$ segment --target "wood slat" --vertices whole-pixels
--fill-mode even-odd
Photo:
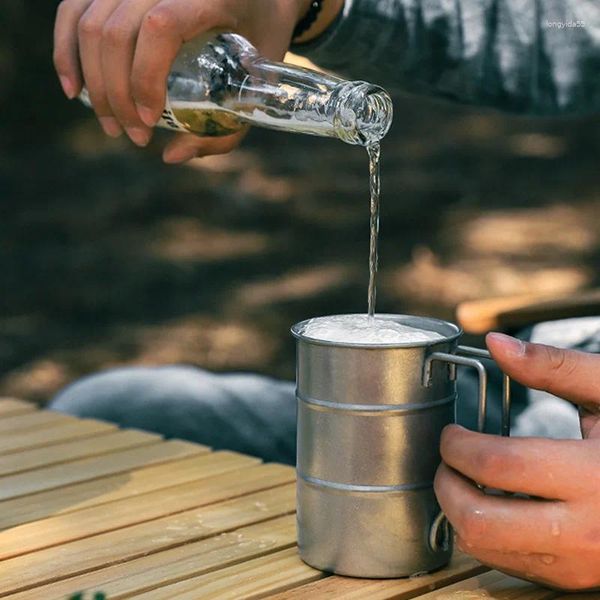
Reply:
[[[57,412],[47,411],[35,411],[29,413],[12,416],[0,419],[0,434],[10,434],[16,431],[20,431],[35,430],[53,426],[64,423],[72,423],[77,421],[74,417]]]
[[[555,590],[551,590],[501,573],[497,571],[492,571],[464,580],[439,590],[419,596],[419,600],[456,600],[460,598],[467,600],[487,600],[491,599],[498,600],[548,600],[555,599],[560,593]]]
[[[66,597],[77,592],[85,592],[91,598],[95,592],[102,592],[112,600],[118,600],[195,576],[223,568],[295,545],[296,535],[296,520],[294,514],[252,525],[200,541],[187,543],[183,545],[54,583],[9,596],[10,600],[62,600]],[[167,525],[171,529],[180,525]]]
[[[11,500],[0,502],[0,530],[13,526],[48,517],[68,513],[121,499],[135,496],[181,484],[199,480],[231,469],[232,465],[231,455],[241,456],[231,452],[217,452],[213,454],[205,453],[154,466],[148,466],[128,472],[126,478],[121,474],[76,484]],[[252,457],[244,457],[248,464],[260,464],[259,460]]]
[[[266,465],[252,466],[252,458],[239,455],[229,457],[229,467],[223,466],[225,473],[178,486],[166,488],[140,496],[114,501],[100,509],[93,507],[11,528],[0,532],[0,560],[20,555],[86,537],[148,521],[201,506],[292,481],[295,476],[290,468],[277,465]]]
[[[456,550],[450,564],[445,568],[436,572],[417,577],[386,580],[366,579],[332,576],[322,580],[287,591],[281,595],[269,596],[270,600],[303,600],[307,598],[316,599],[325,598],[330,599],[361,600],[365,598],[372,600],[385,600],[390,599],[405,600],[417,597],[433,589],[440,588],[487,571],[488,569],[470,557]]]
[[[460,325],[466,332],[479,334],[510,329],[521,329],[526,326],[545,321],[552,321],[575,317],[596,316],[600,313],[600,289],[588,289],[557,297],[556,293],[540,293],[491,298],[462,302],[457,309],[457,318]]]
[[[327,577],[326,574],[310,567],[300,560],[296,547],[248,561],[204,575],[162,587],[144,594],[144,600],[203,600],[239,600],[259,598],[278,592],[282,592],[306,583]]]
[[[132,469],[167,461],[174,458],[194,455],[207,449],[191,443],[175,440],[166,442],[160,441],[143,447],[126,450],[114,454],[78,460],[70,463],[42,468],[29,472],[0,478],[0,500],[19,497],[50,489],[61,487],[72,483],[100,478],[111,474],[124,473]]]
[[[54,445],[49,447],[41,448],[0,456],[0,476],[23,472],[47,466],[75,461],[79,459],[111,453],[130,448],[137,447],[152,443],[156,443],[161,439],[159,435],[133,430],[120,430],[101,436],[93,437],[89,439],[77,440]]]
[[[3,561],[0,582],[0,595],[38,587],[55,581],[171,548],[181,544],[216,536],[221,533],[293,512],[295,502],[295,486],[289,484],[268,490],[185,512],[73,542]],[[239,475],[241,486],[248,490],[266,485],[276,485],[287,478],[282,469],[278,473],[267,465],[250,469]],[[251,485],[247,484],[249,473],[259,470],[268,471],[270,476],[261,480],[255,479]],[[212,497],[216,499],[220,495],[213,490]],[[231,490],[227,489],[222,491],[221,497]]]
[[[600,600],[600,592],[580,592],[576,593],[568,593],[557,596],[556,600]]]
[[[0,398],[0,418],[28,413],[38,410],[35,404],[14,398]]]
[[[9,434],[4,433],[0,438],[0,455],[4,455],[31,449],[50,446],[68,441],[100,435],[117,430],[116,425],[100,421],[83,419],[39,430],[20,432]]]
[[[260,465],[257,459],[229,452],[208,453],[209,449],[177,440],[164,442],[154,435],[135,431],[123,431],[105,423],[81,420],[58,413],[40,412],[20,401],[0,399],[0,527],[13,527],[0,532],[0,596],[13,600],[63,599],[79,591],[102,592],[112,600],[139,596],[149,600],[168,599],[239,600],[268,597],[274,600],[318,599],[372,600],[421,598],[425,600],[577,600],[576,598],[489,570],[459,552],[447,569],[416,578],[397,580],[365,580],[328,576],[300,561],[295,544],[295,493],[293,469],[280,465]],[[581,597],[600,600],[600,593]]]

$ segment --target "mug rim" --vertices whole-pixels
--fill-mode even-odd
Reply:
[[[317,345],[336,347],[370,349],[374,350],[381,349],[428,347],[455,341],[463,334],[462,328],[455,323],[432,317],[402,314],[384,313],[375,313],[376,318],[392,320],[406,325],[413,326],[411,322],[419,322],[430,325],[431,327],[418,326],[418,328],[436,332],[444,336],[442,339],[427,341],[385,343],[351,342],[338,342],[313,338],[303,334],[302,329],[308,322],[317,319],[326,319],[337,316],[365,316],[365,313],[342,313],[334,315],[326,315],[305,319],[293,325],[290,330],[293,336],[298,340]]]

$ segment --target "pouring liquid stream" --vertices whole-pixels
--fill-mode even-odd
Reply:
[[[367,146],[367,150],[369,159],[370,201],[370,234],[369,267],[368,304],[368,313],[369,317],[374,317],[376,301],[376,284],[378,265],[378,245],[379,223],[380,187],[380,144],[377,142]]]

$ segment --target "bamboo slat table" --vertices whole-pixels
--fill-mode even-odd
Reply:
[[[139,597],[147,599],[247,599],[251,598],[304,599],[359,599],[416,598],[446,600],[489,598],[540,600],[560,598],[561,594],[486,569],[473,560],[457,552],[450,566],[434,574],[403,580],[360,580],[327,575],[307,566],[299,559],[296,550],[294,469],[278,464],[262,464],[258,459],[232,452],[211,452],[209,448],[178,440],[164,440],[157,435],[134,430],[123,430],[104,422],[79,419],[53,412],[37,410],[34,405],[18,400],[0,399],[0,597],[12,600],[46,600],[76,598],[95,600]]]

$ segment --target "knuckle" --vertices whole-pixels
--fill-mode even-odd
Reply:
[[[102,35],[103,41],[105,41],[109,44],[115,46],[122,46],[127,44],[132,38],[131,32],[121,24],[110,19],[104,26],[102,30]]]
[[[58,4],[56,12],[56,19],[62,19],[70,15],[73,11],[72,3],[68,0],[63,0]]]
[[[564,377],[569,377],[573,375],[577,368],[577,362],[572,352],[550,346],[542,346],[544,362],[548,365],[544,375],[544,384],[548,385],[555,381],[557,376]]]
[[[56,11],[56,20],[59,20],[65,17],[65,16],[68,12],[68,8],[66,7],[66,3],[67,2],[63,1],[58,4]]]
[[[78,24],[78,33],[80,37],[84,37],[93,38],[100,37],[102,33],[102,23],[92,16],[84,15],[80,20]]]
[[[572,354],[563,350],[557,349],[553,349],[550,353],[551,361],[551,368],[556,371],[559,371],[566,375],[572,374],[576,367],[576,363]]]
[[[170,8],[159,5],[148,12],[145,16],[143,22],[143,28],[150,33],[162,33],[171,31],[177,27],[177,18],[174,12]]]

